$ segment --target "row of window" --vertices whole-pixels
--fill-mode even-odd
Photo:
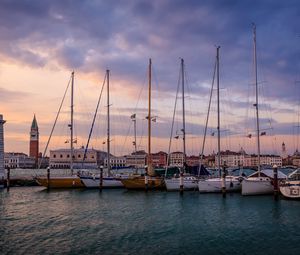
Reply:
[[[81,158],[81,155],[79,154],[78,153],[77,158]],[[54,158],[55,158],[59,155],[54,154],[53,157]],[[63,154],[59,154],[61,155],[58,157],[63,158]],[[70,156],[71,155],[67,154],[67,158],[70,158]],[[92,155],[91,158],[94,159],[94,155]],[[73,159],[75,159],[75,155],[73,155]]]

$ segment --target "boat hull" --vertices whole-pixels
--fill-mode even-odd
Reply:
[[[300,181],[286,181],[280,185],[280,191],[282,195],[286,198],[291,199],[300,199]]]
[[[124,188],[124,186],[120,180],[112,177],[103,177],[102,186],[102,188]],[[100,180],[99,177],[94,178],[92,177],[80,177],[81,180],[84,184],[86,188],[99,188],[100,184]]]
[[[198,184],[198,188],[200,193],[218,193],[222,192],[222,179],[220,178],[210,178],[212,179],[200,180],[199,180]],[[239,192],[241,189],[241,183],[238,177],[226,177],[225,182],[226,192]]]
[[[144,190],[146,189],[145,182],[145,178],[143,177],[136,177],[132,178],[122,179],[121,181],[125,187],[126,189],[139,190]],[[165,184],[163,179],[162,178],[152,177],[148,177],[148,189],[151,190],[160,190],[165,189]]]
[[[274,186],[272,184],[270,179],[268,178],[247,178],[242,181],[242,195],[262,195],[273,194],[274,190]]]
[[[85,187],[78,176],[69,176],[67,177],[51,177],[49,181],[49,188],[83,188]],[[37,176],[36,181],[40,186],[48,187],[48,181],[47,177],[38,177]]]
[[[197,178],[193,177],[184,177],[183,180],[183,190],[188,191],[196,190],[198,187],[198,182]],[[179,191],[180,189],[180,179],[178,178],[173,178],[169,179],[165,179],[165,183],[167,191]]]

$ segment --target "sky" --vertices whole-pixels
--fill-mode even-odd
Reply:
[[[43,152],[73,69],[75,73],[74,92],[74,108],[76,147],[85,146],[106,70],[110,69],[111,133],[112,154],[123,155],[133,151],[133,124],[130,117],[133,113],[137,113],[137,148],[146,150],[147,129],[146,122],[148,98],[147,90],[148,82],[147,72],[149,57],[153,61],[152,92],[152,114],[157,117],[152,126],[152,141],[153,151],[168,151],[177,86],[180,78],[180,58],[184,58],[187,152],[196,155],[201,153],[205,123],[216,55],[216,46],[220,46],[220,71],[221,149],[239,150],[242,146],[248,153],[256,151],[255,129],[254,92],[253,38],[252,23],[256,23],[260,122],[261,130],[267,133],[261,137],[261,152],[281,154],[281,142],[285,142],[288,152],[293,154],[299,143],[298,133],[300,92],[300,31],[299,27],[300,3],[296,0],[283,1],[275,0],[201,0],[154,0],[150,1],[120,0],[101,1],[97,0],[75,0],[71,1],[49,0],[0,0],[0,112],[6,121],[5,128],[5,151],[28,152],[30,125],[35,113],[38,122],[40,135],[40,150]],[[65,148],[69,133],[67,126],[70,122],[70,93],[69,90],[48,149]],[[104,89],[90,145],[94,148],[105,150],[106,128],[106,89]],[[216,90],[214,86],[205,150],[206,154],[216,150]],[[171,151],[182,150],[182,97],[179,92],[175,113],[173,137],[179,134],[179,139],[171,138]],[[251,133],[253,138],[246,138]]]

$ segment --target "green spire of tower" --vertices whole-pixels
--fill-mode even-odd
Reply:
[[[38,129],[38,127],[35,114],[34,113],[34,117],[32,122],[31,129]]]

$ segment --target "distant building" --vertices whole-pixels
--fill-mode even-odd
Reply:
[[[99,150],[92,149],[88,149],[87,151],[85,160],[83,160],[85,151],[84,147],[79,149],[74,149],[73,160],[73,168],[76,169],[81,169],[83,168],[88,169],[92,169],[97,168],[101,165],[103,165],[105,157],[107,156],[107,153]],[[70,168],[71,150],[69,149],[59,149],[55,150],[50,150],[50,157],[49,164],[51,168],[63,169],[67,169]]]
[[[160,152],[154,153],[152,155],[152,166],[157,167],[165,167],[167,164],[167,153],[162,151],[158,151]]]
[[[8,152],[10,153],[4,153],[4,158],[5,168],[9,168],[8,167],[12,169],[19,168],[27,169],[31,169],[36,167],[36,162],[34,157],[30,157],[27,155],[23,153]]]
[[[292,156],[292,164],[295,166],[300,167],[300,152],[298,150],[298,148]]]
[[[286,149],[286,146],[284,142],[282,144],[282,148],[281,155],[282,159],[286,159],[288,157]]]
[[[135,152],[129,155],[126,155],[126,166],[131,167],[140,168],[144,168],[147,162],[146,163],[147,157],[147,153],[143,150]]]
[[[126,157],[124,156],[119,157],[113,156],[111,156],[110,159],[110,164],[111,168],[121,168],[126,166]],[[104,160],[104,167],[107,167],[107,156]]]
[[[237,167],[242,166],[244,162],[245,153],[241,148],[241,151],[239,152],[234,152],[229,150],[223,151],[221,151],[220,156],[221,154],[220,161],[221,166],[225,165],[229,167]],[[218,161],[218,155],[215,155],[215,164],[217,167]]]
[[[179,167],[183,167],[184,157],[184,153],[182,152],[176,151],[178,152],[174,152],[170,153],[169,161],[170,163],[168,164],[172,167],[175,166]]]
[[[4,161],[4,132],[3,128],[5,121],[4,119],[3,121],[3,116],[4,115],[0,114],[0,188],[3,187],[4,187],[4,166],[5,168]]]
[[[199,165],[200,159],[200,157],[198,156],[191,155],[193,156],[187,156],[186,159],[186,164],[189,166],[195,166]]]
[[[30,132],[30,141],[29,152],[29,156],[34,158],[35,160],[35,166],[36,168],[38,164],[39,150],[39,132],[37,123],[35,114],[34,116],[31,127]]]

